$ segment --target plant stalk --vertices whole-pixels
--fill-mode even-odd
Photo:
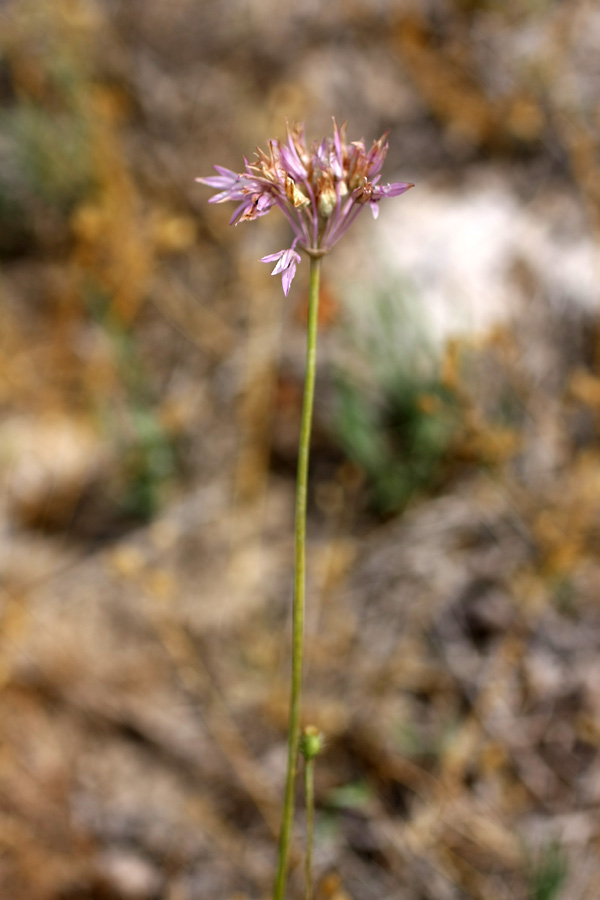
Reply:
[[[306,825],[306,837],[305,876],[305,900],[313,900],[312,860],[314,841],[314,768],[315,762],[314,758],[307,758],[305,761],[305,771]]]
[[[292,666],[289,718],[287,771],[279,846],[277,873],[272,900],[284,900],[294,811],[294,802],[300,738],[300,726],[305,600],[305,580],[307,485],[316,366],[320,269],[321,259],[311,257],[307,336],[306,370],[299,449],[296,492],[294,589],[293,613]]]

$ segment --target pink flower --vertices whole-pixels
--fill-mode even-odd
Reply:
[[[282,273],[282,283],[285,297],[287,296],[293,279],[295,275],[297,265],[301,260],[301,256],[294,248],[298,239],[297,237],[290,248],[264,257],[260,261],[267,263],[277,260],[278,261],[271,274],[276,275]]]
[[[399,196],[414,185],[404,182],[380,184],[380,172],[388,149],[387,132],[367,151],[363,141],[346,142],[346,125],[339,129],[334,119],[333,137],[307,147],[302,124],[288,131],[286,142],[270,141],[268,155],[258,148],[254,162],[245,161],[245,171],[239,174],[220,166],[214,166],[219,175],[195,180],[219,190],[208,202],[219,203],[231,200],[238,203],[231,219],[231,224],[255,219],[268,213],[276,205],[286,217],[295,235],[291,248],[263,258],[263,262],[278,260],[272,274],[282,274],[284,294],[288,294],[301,255],[294,249],[297,243],[309,255],[323,255],[331,250],[368,203],[374,218],[378,216],[380,199]]]

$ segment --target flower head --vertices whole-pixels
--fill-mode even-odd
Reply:
[[[245,161],[245,171],[239,174],[220,166],[214,166],[219,175],[195,180],[219,190],[208,202],[219,203],[231,200],[237,202],[230,224],[251,220],[267,214],[276,205],[287,218],[295,236],[290,248],[262,258],[263,262],[278,261],[272,274],[282,274],[283,289],[287,297],[301,255],[295,249],[296,243],[309,255],[322,255],[330,251],[367,204],[376,219],[381,198],[399,196],[414,185],[403,182],[380,184],[380,172],[388,149],[387,132],[367,150],[363,141],[347,142],[345,124],[339,129],[334,119],[333,137],[307,147],[303,126],[299,125],[288,131],[286,143],[271,140],[268,154],[258,148],[254,162]]]

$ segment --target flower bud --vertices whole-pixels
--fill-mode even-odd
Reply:
[[[367,179],[365,175],[358,172],[355,172],[349,180],[349,186],[350,190],[354,191],[362,187],[367,183]]]
[[[326,219],[330,217],[336,206],[337,200],[335,191],[331,188],[325,188],[320,194],[318,200],[318,211],[321,216]]]
[[[300,740],[300,751],[306,760],[312,760],[320,753],[323,747],[323,736],[315,726],[307,726]]]

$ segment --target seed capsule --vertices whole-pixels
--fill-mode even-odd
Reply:
[[[334,189],[328,188],[321,192],[318,199],[318,211],[321,216],[326,219],[330,217],[336,206],[337,200]]]

